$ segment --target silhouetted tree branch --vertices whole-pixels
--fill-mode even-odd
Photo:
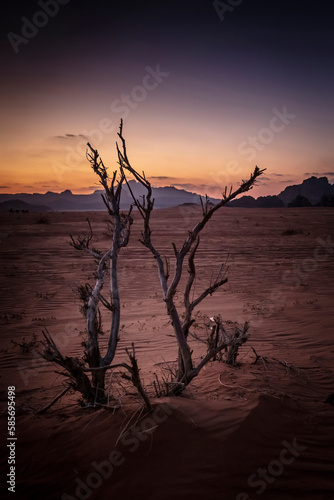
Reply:
[[[132,208],[131,204],[127,213],[122,213],[120,209],[121,194],[125,179],[123,171],[118,177],[118,172],[114,171],[110,179],[107,169],[97,151],[88,142],[87,158],[92,168],[97,175],[104,190],[102,198],[111,219],[109,229],[112,241],[109,249],[104,253],[92,247],[93,231],[91,224],[88,218],[89,233],[85,235],[76,237],[70,236],[70,245],[82,252],[89,254],[96,260],[97,266],[94,286],[86,284],[78,289],[80,299],[83,303],[82,311],[86,319],[87,333],[87,339],[85,346],[84,360],[68,357],[63,357],[48,332],[44,332],[45,339],[43,356],[47,359],[56,363],[64,368],[71,381],[71,385],[80,392],[89,403],[96,402],[102,403],[106,398],[105,389],[105,375],[115,356],[119,336],[120,318],[120,300],[118,280],[118,257],[120,250],[128,245],[131,227],[133,221],[131,216]],[[100,349],[99,337],[102,332],[102,324],[100,308],[101,303],[111,314],[111,323],[107,349],[103,356]],[[139,370],[136,374],[135,367],[134,351],[131,359],[132,367],[122,363],[123,368],[130,370],[139,390]],[[105,298],[102,292],[108,272],[110,277],[110,300]],[[87,370],[91,375],[91,381],[86,374]],[[86,361],[89,368],[84,365]]]
[[[213,293],[228,281],[224,274],[218,278],[192,302],[190,302],[190,293],[196,274],[194,260],[199,243],[199,235],[214,214],[225,205],[238,196],[252,189],[257,179],[265,171],[255,167],[248,180],[242,182],[236,190],[224,188],[220,202],[210,207],[208,197],[204,203],[201,198],[202,217],[188,234],[179,250],[173,242],[172,244],[175,256],[175,271],[169,283],[169,273],[159,252],[152,242],[151,235],[150,220],[154,205],[154,200],[152,196],[152,188],[144,173],[140,174],[132,167],[127,154],[126,144],[123,134],[123,123],[121,119],[120,129],[118,135],[121,142],[121,148],[117,145],[118,158],[122,176],[129,187],[125,172],[132,175],[145,188],[146,192],[141,201],[135,197],[133,191],[128,187],[134,203],[143,219],[143,227],[141,243],[150,250],[157,263],[159,278],[167,311],[172,323],[179,348],[178,371],[176,389],[177,393],[190,382],[203,366],[219,352],[226,347],[225,342],[210,351],[198,366],[194,368],[191,352],[187,339],[190,326],[193,322],[192,313],[194,309],[204,298]],[[174,297],[179,285],[186,256],[188,256],[188,264],[189,278],[184,293],[185,319],[182,323],[174,301]]]

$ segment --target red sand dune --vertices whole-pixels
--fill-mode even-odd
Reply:
[[[154,415],[144,416],[135,395],[121,396],[122,408],[116,411],[83,409],[77,405],[79,394],[67,394],[42,416],[35,413],[61,391],[64,378],[38,355],[39,346],[24,354],[11,340],[31,339],[34,332],[41,339],[41,331],[46,325],[63,354],[81,356],[84,325],[72,287],[93,277],[94,264],[89,257],[81,255],[66,243],[67,237],[86,230],[85,216],[89,215],[95,232],[95,246],[107,247],[108,238],[105,234],[104,213],[51,213],[50,224],[36,224],[36,214],[2,214],[0,235],[2,275],[1,394],[2,453],[6,463],[7,386],[16,386],[16,480],[17,499],[58,499],[62,498],[176,500],[192,499],[225,500],[326,500],[334,499],[333,421],[334,406],[324,401],[334,392],[333,353],[334,214],[332,209],[305,209],[224,209],[212,219],[202,236],[197,258],[197,292],[208,284],[213,273],[229,253],[229,283],[200,305],[196,320],[197,333],[204,339],[206,318],[220,313],[230,329],[234,322],[249,320],[251,337],[241,350],[237,369],[218,362],[209,363],[180,397],[155,399],[152,387],[153,373],[160,375],[165,362],[174,362],[177,349],[161,298],[155,262],[139,242],[140,222],[135,221],[131,243],[120,255],[120,285],[123,304],[119,347],[116,362],[126,359],[125,349],[134,341],[142,376],[156,409]],[[178,245],[199,216],[194,206],[155,211],[153,222],[153,237],[162,254],[172,257],[171,240]],[[197,361],[203,353],[204,344],[190,340]],[[251,347],[267,359],[254,364],[255,356]],[[8,463],[1,467],[2,481],[8,472]],[[106,314],[103,319],[107,330],[109,320]]]

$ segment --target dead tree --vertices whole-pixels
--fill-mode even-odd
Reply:
[[[127,153],[126,144],[123,134],[123,122],[121,121],[119,135],[121,143],[121,149],[117,144],[118,159],[121,173],[124,177],[133,200],[143,220],[143,226],[141,243],[150,250],[157,263],[160,282],[164,301],[172,324],[179,348],[178,361],[178,371],[175,383],[171,388],[171,393],[180,393],[212,358],[229,345],[231,339],[219,342],[216,347],[211,347],[200,363],[195,367],[192,357],[192,352],[188,343],[189,330],[195,321],[192,316],[194,310],[207,296],[211,295],[227,282],[224,268],[220,269],[214,282],[193,300],[189,299],[196,276],[195,257],[200,241],[199,235],[214,214],[231,200],[251,189],[260,175],[264,172],[256,166],[249,179],[245,181],[235,190],[225,188],[221,201],[217,205],[210,206],[207,197],[204,203],[201,197],[202,214],[198,223],[189,232],[180,249],[172,242],[175,258],[175,271],[173,276],[169,277],[169,265],[163,258],[152,241],[150,220],[154,205],[154,200],[152,196],[152,188],[144,173],[140,174],[131,166]],[[183,322],[174,300],[181,278],[185,262],[187,262],[189,275],[184,292],[184,300],[185,316]],[[126,173],[131,174],[145,189],[146,194],[140,200],[136,199],[130,185],[127,180]]]
[[[97,151],[88,143],[87,158],[95,173],[99,176],[100,182],[104,189],[103,200],[111,220],[109,226],[112,237],[111,247],[104,253],[92,247],[93,233],[91,225],[88,219],[89,234],[75,239],[71,236],[70,244],[76,249],[89,254],[95,259],[97,266],[95,276],[96,280],[94,287],[87,284],[79,287],[79,295],[83,305],[81,309],[86,319],[87,337],[83,359],[62,356],[48,332],[44,333],[44,358],[57,364],[65,369],[64,375],[69,376],[69,385],[81,393],[85,400],[90,404],[103,403],[107,397],[105,393],[105,378],[107,370],[118,368],[124,368],[129,372],[130,377],[126,376],[134,385],[143,399],[147,410],[151,409],[150,403],[141,383],[134,347],[131,354],[127,351],[131,364],[121,363],[115,365],[111,364],[115,356],[119,335],[121,307],[118,280],[118,256],[121,249],[127,246],[129,240],[131,227],[133,220],[131,215],[132,209],[132,204],[127,213],[122,213],[120,209],[121,194],[125,176],[123,172],[117,180],[118,171],[114,171],[111,180],[104,164]],[[111,312],[112,316],[107,351],[103,356],[100,349],[99,339],[102,329],[101,313],[100,309],[101,305]],[[110,277],[110,301],[101,293],[108,273]],[[90,373],[90,379],[86,373]]]
[[[114,170],[109,187],[109,176],[106,168],[97,151],[88,142],[87,158],[93,169],[100,179],[100,184],[104,187],[103,201],[112,220],[111,230],[112,234],[112,241],[111,246],[104,254],[90,246],[93,236],[92,227],[89,223],[90,235],[83,237],[71,238],[71,245],[78,250],[90,254],[97,262],[96,281],[94,287],[90,289],[82,290],[82,299],[84,303],[84,312],[86,317],[87,331],[88,336],[86,346],[85,357],[90,368],[102,368],[92,372],[92,380],[93,386],[104,394],[105,384],[105,369],[113,360],[116,352],[120,323],[120,300],[117,269],[118,265],[118,256],[121,249],[127,246],[129,239],[131,226],[133,221],[131,215],[132,205],[127,214],[121,213],[120,202],[122,189],[125,178],[123,174],[117,180],[117,171]],[[107,352],[102,356],[99,345],[99,335],[101,331],[101,321],[100,304],[112,313],[111,324]],[[108,264],[110,277],[110,301],[102,295],[102,290],[108,270]]]

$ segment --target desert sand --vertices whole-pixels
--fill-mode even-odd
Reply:
[[[177,348],[162,299],[154,259],[139,242],[140,222],[136,217],[129,246],[120,253],[120,288],[122,303],[121,331],[116,362],[126,359],[125,349],[134,341],[142,377],[157,411],[146,417],[140,409],[141,403],[131,389],[125,397],[115,377],[109,376],[119,410],[81,408],[78,402],[79,394],[68,393],[43,415],[37,413],[63,389],[65,378],[37,354],[42,348],[38,342],[27,354],[10,342],[42,338],[42,329],[46,327],[64,354],[81,357],[85,325],[73,290],[78,284],[93,280],[94,263],[89,256],[82,255],[68,244],[69,236],[87,231],[86,217],[90,218],[94,231],[94,246],[107,249],[106,213],[49,213],[49,224],[36,224],[37,214],[5,214],[1,216],[1,372],[2,498],[10,498],[4,479],[8,471],[6,442],[7,432],[7,386],[16,386],[16,495],[11,498],[35,499],[88,498],[92,499],[201,500],[329,500],[334,498],[334,405],[325,400],[334,392],[333,359],[334,211],[326,208],[287,209],[246,209],[226,208],[214,216],[203,233],[197,259],[196,291],[201,291],[228,256],[228,283],[199,305],[194,329],[201,338],[206,339],[208,318],[220,313],[228,329],[249,320],[251,337],[241,350],[237,369],[217,361],[208,364],[180,397],[156,398],[152,384],[155,372],[160,378],[164,367],[176,360]],[[172,240],[178,246],[199,216],[198,209],[190,206],[155,211],[153,219],[153,238],[162,254],[173,257]],[[196,361],[205,353],[205,345],[190,338]],[[104,327],[108,329],[108,314],[103,317]],[[256,362],[252,346],[260,357]],[[177,297],[181,308],[182,294]]]

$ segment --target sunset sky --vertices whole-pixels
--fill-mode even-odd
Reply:
[[[333,20],[331,2],[258,0],[232,0],[220,3],[220,8],[210,1],[115,2],[75,0],[11,2],[3,15],[1,100],[1,193],[39,192],[71,190],[75,193],[88,193],[97,188],[97,181],[85,158],[85,144],[89,140],[112,170],[116,167],[115,144],[120,118],[124,116],[124,132],[133,166],[144,171],[154,186],[170,185],[217,196],[224,186],[247,177],[255,164],[268,170],[252,195],[277,194],[288,184],[298,183],[311,175],[326,176],[334,183],[333,110],[334,68],[333,59]],[[41,27],[26,26],[32,21]]]

